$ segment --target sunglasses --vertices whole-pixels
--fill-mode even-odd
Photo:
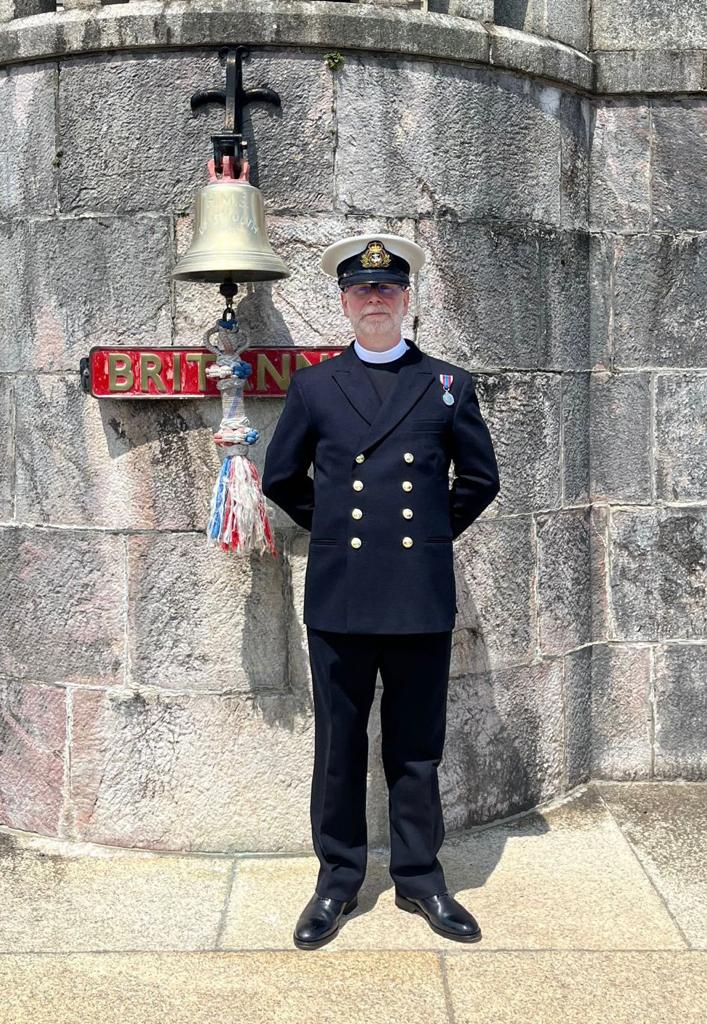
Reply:
[[[357,298],[369,297],[375,289],[384,298],[391,298],[399,294],[403,291],[403,286],[398,284],[390,283],[367,283],[365,284],[357,284],[347,287],[345,291]]]

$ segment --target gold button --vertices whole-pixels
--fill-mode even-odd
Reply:
[[[407,548],[413,547],[413,540],[410,536],[406,536],[402,538],[402,545]]]
[[[363,514],[362,510],[358,508],[354,508],[353,510],[352,508],[351,514],[354,519],[361,519]]]
[[[362,481],[360,480],[355,480],[352,485],[354,490],[358,491],[362,490],[364,485]]]
[[[411,452],[406,452],[403,456],[404,460],[408,463],[412,463],[414,460],[414,456]]]
[[[412,482],[406,480],[402,482],[402,489],[407,492],[411,491],[413,487],[413,486]]]
[[[355,458],[356,463],[362,463],[365,459],[365,455],[361,453],[362,454],[358,454]]]
[[[402,510],[402,514],[404,518],[409,519],[413,517],[413,510],[409,508],[403,508]]]
[[[362,544],[362,542],[360,538],[356,537],[352,537],[350,541],[351,546],[354,548],[360,548]]]

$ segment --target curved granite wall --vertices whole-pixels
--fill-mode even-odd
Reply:
[[[415,238],[429,252],[406,326],[423,348],[471,367],[499,457],[503,489],[494,504],[455,545],[460,613],[455,630],[446,751],[440,775],[448,831],[511,814],[562,793],[588,778],[704,777],[705,554],[704,435],[696,426],[706,398],[701,339],[707,135],[704,97],[598,95],[584,36],[573,45],[490,23],[490,12],[326,3],[138,3],[38,14],[0,27],[0,116],[9,156],[0,159],[0,569],[4,579],[0,655],[0,822],[19,829],[126,846],[227,851],[309,849],[309,788],[314,736],[302,601],[308,537],[273,508],[280,558],[235,559],[206,547],[203,534],[218,457],[210,435],[220,419],[219,402],[110,403],[87,398],[79,387],[78,362],[94,343],[197,343],[220,309],[212,287],[170,283],[169,272],[190,238],[190,199],[204,180],[210,133],[222,123],[219,110],[189,113],[190,94],[224,81],[216,50],[225,42],[252,42],[246,84],[269,84],[282,95],[282,110],[253,106],[245,118],[256,182],[264,192],[271,241],[295,273],[285,282],[246,290],[239,313],[254,342],[331,345],[350,340],[334,284],[316,269],[321,249],[343,233],[382,228]],[[387,803],[376,710],[371,719],[370,839],[387,843]],[[263,437],[252,453],[260,469],[281,402],[252,400],[248,412]],[[345,57],[335,71],[325,58],[333,49]]]

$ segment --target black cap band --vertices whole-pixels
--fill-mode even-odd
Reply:
[[[410,266],[406,260],[387,250],[380,241],[371,241],[363,251],[339,263],[337,267],[338,282],[341,289],[353,284],[387,282],[408,286]]]

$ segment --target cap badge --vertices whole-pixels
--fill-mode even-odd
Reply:
[[[372,241],[368,243],[366,250],[361,255],[360,260],[361,266],[367,269],[378,269],[389,266],[391,262],[391,258],[381,242],[377,241]]]

